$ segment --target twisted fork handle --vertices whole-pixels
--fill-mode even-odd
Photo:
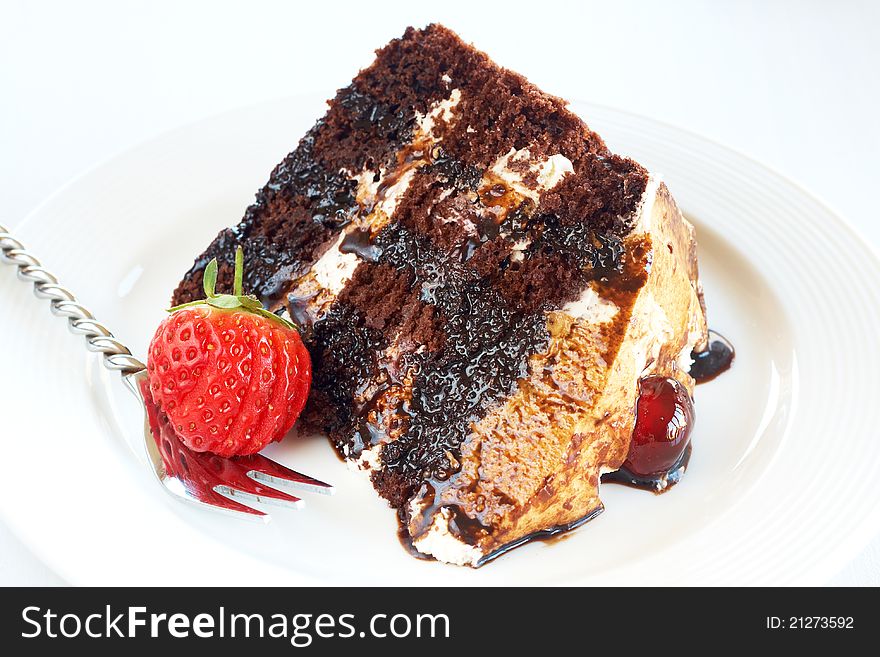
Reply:
[[[50,300],[50,310],[54,315],[67,318],[69,329],[74,333],[83,335],[86,341],[86,346],[90,351],[102,354],[103,364],[107,369],[121,372],[124,376],[145,369],[144,364],[134,357],[126,346],[119,342],[105,326],[97,321],[90,311],[80,304],[73,293],[60,285],[57,278],[45,269],[37,258],[28,252],[20,241],[13,237],[9,229],[0,223],[0,261],[17,267],[17,275],[20,280],[33,283],[35,296]]]

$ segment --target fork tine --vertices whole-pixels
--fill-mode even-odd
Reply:
[[[260,454],[247,457],[247,463],[241,463],[250,469],[246,475],[255,480],[277,488],[299,490],[332,496],[335,492],[335,488],[331,485],[293,470]]]
[[[331,496],[335,494],[335,489],[333,486],[317,480],[311,481],[303,481],[286,477],[280,477],[268,474],[262,471],[253,470],[248,472],[248,476],[255,480],[277,489],[284,489],[308,492]],[[304,477],[305,479],[309,480],[312,478]]]
[[[258,502],[297,509],[304,507],[305,503],[297,497],[263,484],[249,476],[250,457],[243,458],[221,459],[223,476],[222,482],[214,486],[214,491],[225,497],[239,498],[251,502]]]
[[[232,494],[225,494],[233,488],[216,483],[218,474],[223,472],[225,482],[253,489],[253,486],[248,486],[248,478],[235,467],[229,467],[228,461],[212,455],[201,455],[190,452],[188,458],[180,451],[177,455],[177,475],[173,477],[174,485],[168,485],[172,482],[165,481],[165,486],[170,490],[180,488],[178,492],[193,500],[219,509],[268,519],[268,514],[257,508],[252,507],[248,502],[258,501],[242,495],[240,499],[233,499]],[[185,449],[182,445],[178,444],[178,449]],[[166,467],[170,463],[166,460]],[[181,477],[184,472],[186,477]]]
[[[299,509],[304,508],[305,504],[301,499],[267,487],[259,486],[254,482],[253,484],[260,492],[253,492],[231,487],[226,485],[218,485],[213,489],[216,493],[234,502],[239,500],[241,504],[259,503],[293,509]]]
[[[197,497],[188,495],[192,500],[203,505],[207,506],[212,509],[227,512],[231,512],[237,515],[243,514],[247,516],[268,521],[270,517],[267,513],[244,502],[247,501],[260,501],[258,500],[251,500],[245,497],[241,502],[236,498],[240,496],[227,495],[220,491],[218,486],[211,490],[209,495],[202,493]]]
[[[223,488],[222,494],[227,495],[231,494],[248,499],[256,497],[267,498],[266,500],[253,500],[256,501],[265,501],[269,503],[279,503],[284,506],[299,508],[304,507],[304,502],[299,498],[266,485],[250,476],[253,457],[243,457],[223,458],[214,456],[212,461],[216,476],[214,489]],[[271,497],[275,502],[268,502]]]
[[[304,503],[300,498],[260,483],[249,476],[250,463],[251,457],[225,459],[217,456],[209,457],[212,468],[217,477],[212,490],[225,498],[245,504],[252,502],[271,504],[298,509],[303,507]]]
[[[235,516],[268,521],[269,515],[261,510],[230,498],[207,486],[193,485],[193,481],[184,481],[174,476],[164,473],[158,477],[164,489],[178,499],[183,498],[196,505],[205,508]]]

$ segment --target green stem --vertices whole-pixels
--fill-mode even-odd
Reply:
[[[240,297],[244,295],[243,290],[243,250],[241,246],[238,246],[236,252],[235,258],[234,281],[234,288],[233,292],[234,296]]]

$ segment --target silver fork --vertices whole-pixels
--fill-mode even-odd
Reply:
[[[0,261],[16,266],[18,279],[32,283],[37,297],[49,300],[52,313],[57,316],[67,318],[70,331],[84,336],[88,350],[102,354],[103,364],[108,370],[120,372],[123,381],[144,408],[145,419],[144,442],[149,464],[163,488],[176,498],[201,507],[219,510],[240,517],[259,517],[267,520],[270,515],[253,505],[257,503],[277,505],[290,508],[302,508],[305,501],[290,493],[302,491],[332,495],[335,489],[328,484],[288,468],[260,454],[244,457],[224,458],[208,453],[200,453],[189,449],[177,438],[161,410],[153,402],[149,391],[146,367],[65,288],[42,265],[6,227],[0,224]]]

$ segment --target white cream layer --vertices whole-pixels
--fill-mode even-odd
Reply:
[[[444,507],[433,516],[431,524],[428,530],[413,540],[413,546],[423,554],[430,555],[443,562],[464,566],[476,566],[483,555],[480,549],[464,542],[449,531],[450,510]],[[416,502],[411,503],[411,510],[413,514],[420,513]]]
[[[537,204],[542,193],[556,186],[562,179],[566,175],[573,172],[573,165],[563,154],[556,154],[544,159],[533,159],[528,148],[518,150],[512,149],[500,158],[490,167],[489,171],[501,179],[521,197],[530,199]],[[518,169],[523,165],[527,165],[529,172],[535,175],[537,183],[535,187],[528,186],[525,181],[527,175],[523,175]]]

